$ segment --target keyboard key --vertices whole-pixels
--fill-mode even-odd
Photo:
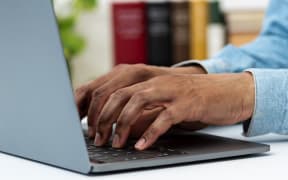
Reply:
[[[94,145],[94,141],[88,138],[85,138],[87,144],[87,148],[91,161],[95,163],[109,163],[125,161],[132,161],[144,159],[149,159],[162,158],[175,155],[181,155],[185,153],[186,152],[181,152],[174,149],[170,147],[160,146],[153,146],[147,150],[143,151],[139,151],[135,150],[134,146],[135,142],[130,142],[125,148],[121,149],[116,149],[111,147],[111,143],[105,147],[97,147]]]

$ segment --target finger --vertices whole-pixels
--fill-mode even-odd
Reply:
[[[140,138],[143,134],[148,128],[155,120],[164,109],[163,107],[156,107],[156,108],[149,110],[145,110],[141,115],[137,121],[131,126],[130,133],[128,137],[129,138]]]
[[[96,129],[97,119],[105,103],[105,102],[109,96],[109,93],[113,93],[112,92],[113,89],[107,89],[107,83],[101,87],[95,90],[94,91],[92,94],[89,108],[88,113],[88,135],[90,138],[94,138],[96,133]]]
[[[83,119],[87,114],[89,106],[90,101],[89,90],[90,90],[86,85],[81,87],[77,89],[76,88],[75,95],[75,99],[77,107],[79,113],[80,119]]]
[[[108,100],[111,95],[112,94],[119,89],[120,89],[124,86],[125,82],[119,83],[119,79],[117,78],[113,79],[111,79],[111,80],[107,82],[99,88],[94,90],[91,96],[91,99],[89,108],[88,113],[88,134],[90,138],[94,138],[96,134],[96,128],[98,120],[104,106]],[[124,79],[126,78],[124,77],[123,77]],[[101,137],[97,138],[100,139],[100,138]]]
[[[105,130],[106,128],[107,130],[105,134],[99,133],[101,132],[96,132],[95,137],[94,144],[97,146],[102,146],[106,144],[109,140],[110,137],[112,133],[112,125],[110,126],[105,126]]]
[[[109,73],[102,76],[95,80],[83,85],[75,90],[75,97],[76,103],[80,116],[81,119],[87,115],[88,115],[89,109],[91,103],[92,97],[91,97],[94,90],[97,89],[98,89],[112,78],[115,74],[119,74],[121,71],[122,66],[117,66],[110,72]]]
[[[141,73],[137,74],[137,71],[133,71],[124,70],[120,71],[114,71],[117,72],[117,77],[116,75],[112,76],[113,78],[108,82],[100,88],[96,89],[92,94],[91,102],[90,105],[88,113],[88,130],[90,137],[93,137],[93,134],[96,134],[97,122],[99,118],[100,113],[101,113],[104,106],[109,98],[111,94],[120,89],[131,86],[132,85],[139,82],[144,81],[143,75],[141,75]]]
[[[126,104],[130,97],[128,88],[118,90],[112,94],[106,102],[102,110],[99,107],[100,112],[98,117],[96,116],[95,115],[96,120],[95,121],[96,128],[94,128],[94,129],[96,133],[96,129],[100,129],[98,133],[98,137],[99,138],[95,139],[95,144],[98,146],[105,144],[111,135],[113,125],[116,121],[121,111],[123,106]],[[102,135],[99,137],[100,133]]]
[[[98,134],[102,134],[102,139],[100,138],[94,141],[97,146],[100,146],[106,143],[107,138],[106,137],[111,135],[110,133],[109,135],[110,129],[106,129],[108,128],[112,128],[113,124],[118,118],[118,117],[126,103],[128,102],[134,92],[138,91],[144,88],[144,87],[145,86],[140,83],[136,84],[136,85],[121,89],[117,90],[117,91],[110,95],[109,99],[106,102],[99,115],[99,116],[96,121],[96,127]]]
[[[159,102],[163,101],[161,100],[166,100],[165,96],[158,95],[153,89],[146,89],[148,90],[141,91],[134,94],[125,106],[122,111],[117,121],[116,126],[115,132],[119,137],[118,142],[117,140],[113,141],[113,147],[118,148],[120,148],[124,146],[128,138],[130,132],[131,126],[133,126],[137,120],[138,120],[145,109],[145,107],[155,103],[156,104],[160,104]]]
[[[107,79],[109,79],[110,74],[108,74],[101,77],[94,81],[88,83],[76,89],[74,95],[75,95],[75,99],[79,114],[81,119],[87,116],[91,99],[92,90],[98,87],[99,87],[106,82]]]
[[[173,125],[176,119],[172,116],[169,110],[164,110],[157,118],[151,126],[146,130],[142,136],[135,145],[135,148],[138,150],[144,150],[151,146],[151,145],[155,143],[158,138],[169,130]]]

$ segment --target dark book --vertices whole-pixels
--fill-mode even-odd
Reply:
[[[172,41],[172,45],[173,53],[172,62],[175,64],[185,60],[189,59],[190,42],[189,17],[189,2],[185,0],[173,0],[175,1],[171,1],[171,21]]]
[[[165,66],[170,66],[172,63],[172,55],[171,40],[171,36],[170,9],[170,3],[165,1],[147,1],[147,16],[148,32],[147,37],[148,57],[148,61],[150,65]]]
[[[147,64],[147,49],[146,22],[145,3],[137,1],[113,1],[112,4],[113,29],[114,49],[114,60],[115,64],[131,64],[142,63]]]

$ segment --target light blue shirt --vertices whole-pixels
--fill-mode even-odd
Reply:
[[[250,136],[262,135],[269,133],[288,134],[288,52],[288,0],[271,0],[270,5],[266,14],[266,18],[263,25],[263,28],[258,38],[253,42],[242,47],[238,48],[231,45],[226,46],[217,56],[206,61],[188,61],[175,65],[178,66],[187,66],[195,64],[195,63],[200,65],[209,73],[234,73],[248,71],[252,73],[255,81],[255,96],[256,101],[252,118],[248,123],[244,124],[244,129],[245,135]]]

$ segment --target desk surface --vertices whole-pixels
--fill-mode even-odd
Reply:
[[[170,179],[194,179],[199,178],[202,180],[219,179],[224,180],[239,179],[243,180],[248,179],[267,179],[286,177],[288,158],[288,136],[269,135],[255,138],[249,138],[248,140],[262,143],[271,144],[271,152],[261,156],[256,156],[244,158],[235,158],[224,160],[205,162],[198,164],[196,163],[188,165],[140,171],[136,171],[125,173],[91,177],[86,176],[67,171],[41,164],[6,155],[0,153],[0,179],[6,180],[16,179],[43,180],[47,179],[51,180],[64,179],[75,180],[89,179],[96,178],[94,179],[129,180],[154,179],[156,180],[161,178]],[[231,127],[211,128],[204,131],[213,134],[240,139],[248,139],[241,136],[242,129],[240,125]]]

